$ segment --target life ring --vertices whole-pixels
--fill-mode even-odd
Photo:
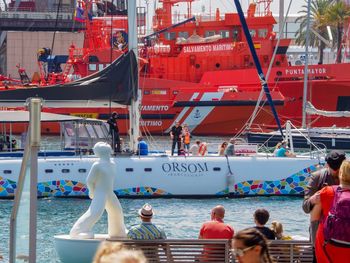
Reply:
[[[202,156],[206,155],[207,151],[207,144],[205,143],[201,143],[199,147],[198,153],[200,153],[198,154]]]

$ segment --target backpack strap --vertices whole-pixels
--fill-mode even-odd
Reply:
[[[334,185],[330,186],[332,187],[334,194],[333,202],[331,207],[330,208],[330,212],[333,211],[331,212],[336,212],[336,205],[340,197],[342,190],[339,185]]]

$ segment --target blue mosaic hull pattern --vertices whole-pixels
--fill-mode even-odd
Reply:
[[[273,181],[268,181],[252,180],[240,182],[235,185],[235,190],[234,195],[240,196],[259,195],[303,195],[307,185],[307,179],[311,173],[317,170],[317,166],[313,165],[294,174],[286,179]],[[217,193],[216,195],[220,196],[229,194],[228,188],[223,191]]]
[[[0,176],[0,197],[7,197],[14,196],[14,194],[16,187],[16,182],[14,181],[9,180],[4,178]]]
[[[261,195],[302,195],[307,185],[307,177],[318,168],[315,166],[311,166],[283,180],[269,181],[264,181],[254,180],[240,182],[235,185],[235,191],[234,195],[240,196]],[[57,181],[50,181],[38,184],[38,197],[88,197],[88,190],[84,183],[67,180],[59,180]],[[136,188],[120,189],[114,192],[119,196],[168,196],[172,194],[160,189],[149,187],[134,187]],[[0,197],[13,197],[16,186],[16,182],[0,177]],[[215,194],[218,196],[224,196],[229,194],[228,187],[224,190]]]

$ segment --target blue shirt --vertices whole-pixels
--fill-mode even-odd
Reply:
[[[276,153],[276,157],[285,157],[286,156],[286,152],[287,150],[286,149],[282,147],[283,148],[278,149]]]
[[[166,237],[165,233],[156,226],[150,222],[142,222],[140,225],[132,227],[127,234],[128,238],[135,240],[147,240],[162,239],[166,239]]]
[[[142,140],[143,141],[139,141],[138,146],[138,155],[148,155],[148,146],[146,142]]]

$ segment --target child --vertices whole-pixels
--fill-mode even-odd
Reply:
[[[293,239],[289,236],[284,236],[283,233],[283,226],[280,222],[276,221],[272,221],[271,229],[275,234],[277,240],[291,240]]]
[[[268,239],[274,240],[275,238],[275,234],[272,230],[265,226],[265,225],[269,219],[269,212],[265,209],[257,209],[254,213],[254,219],[256,226],[254,227],[258,230]]]

